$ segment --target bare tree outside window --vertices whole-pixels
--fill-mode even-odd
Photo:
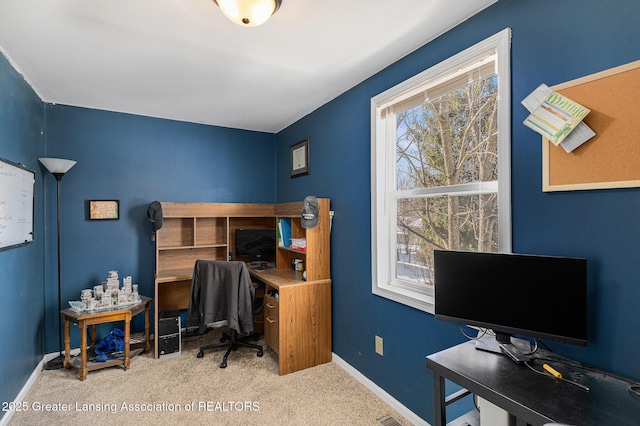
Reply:
[[[448,193],[447,186],[453,190],[450,194],[399,198],[397,202],[397,277],[431,285],[434,249],[449,249],[479,251],[498,251],[497,210],[497,192],[471,195],[457,195],[454,189],[460,185],[477,182],[497,182],[498,176],[497,159],[497,76],[493,76],[472,82],[400,113],[396,115],[396,191],[420,188],[441,188],[440,193]]]

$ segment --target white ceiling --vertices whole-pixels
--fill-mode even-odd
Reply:
[[[261,27],[243,28],[227,20],[212,0],[0,0],[0,50],[46,103],[70,105],[265,132],[277,132],[404,56],[498,0],[284,0],[276,14]]]

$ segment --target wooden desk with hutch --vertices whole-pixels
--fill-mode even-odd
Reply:
[[[286,374],[331,361],[331,290],[330,267],[330,199],[319,199],[319,221],[316,227],[309,229],[302,228],[300,221],[302,202],[271,204],[227,203],[184,203],[162,202],[163,227],[156,232],[156,268],[154,308],[154,324],[157,331],[159,313],[166,310],[188,308],[193,268],[197,259],[228,260],[230,253],[235,253],[235,230],[250,228],[275,229],[280,219],[290,220],[292,238],[306,238],[306,251],[277,247],[275,268],[265,269],[249,269],[252,279],[265,285],[264,298],[264,326],[265,342],[278,354],[280,375]],[[303,259],[305,265],[306,281],[302,277],[302,272],[292,270],[293,258]],[[154,340],[155,357],[158,357],[158,342]],[[276,292],[279,296],[279,300],[269,294]]]

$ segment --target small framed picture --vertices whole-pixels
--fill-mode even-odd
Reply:
[[[115,220],[119,219],[119,200],[89,200],[89,219],[94,220]]]
[[[290,170],[291,178],[309,174],[310,169],[309,166],[309,139],[308,137],[300,141],[291,145],[290,152]]]

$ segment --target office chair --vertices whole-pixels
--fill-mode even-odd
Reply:
[[[198,326],[200,335],[204,333],[209,325],[216,327],[227,326],[230,330],[230,334],[224,333],[220,339],[221,343],[200,347],[197,357],[202,359],[205,350],[226,347],[227,349],[219,368],[226,368],[228,356],[240,346],[256,349],[258,358],[263,356],[263,347],[256,344],[246,343],[248,339],[258,340],[259,336],[253,329],[253,307],[255,292],[245,263],[238,261],[217,261],[197,260],[194,267],[189,305],[187,316],[187,326]]]

